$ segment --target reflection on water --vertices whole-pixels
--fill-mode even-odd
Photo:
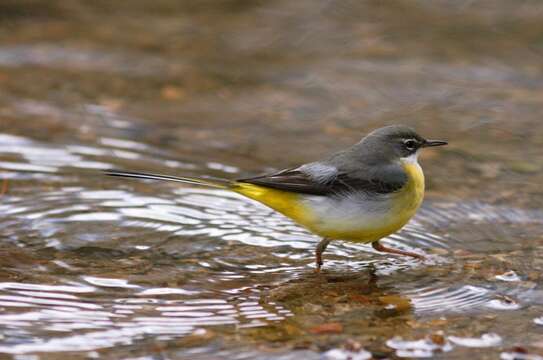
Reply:
[[[407,357],[538,359],[542,356],[543,293],[540,270],[543,265],[543,222],[542,85],[541,56],[538,42],[542,29],[540,3],[499,0],[491,8],[470,2],[385,2],[285,1],[248,3],[241,1],[197,2],[154,1],[108,2],[30,0],[0,2],[0,146],[0,353],[103,358],[276,359],[355,359]],[[327,248],[323,274],[314,275],[313,252],[319,239],[266,207],[226,191],[186,187],[175,184],[102,177],[99,171],[112,168],[164,173],[233,178],[306,162],[353,143],[369,129],[396,122],[412,125],[429,137],[448,138],[449,148],[422,156],[429,193],[422,210],[403,230],[385,240],[390,246],[426,254],[426,262],[376,253],[370,246],[337,241]]]

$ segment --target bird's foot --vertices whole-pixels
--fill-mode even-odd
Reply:
[[[323,264],[322,255],[322,254],[325,250],[331,240],[326,238],[323,238],[319,243],[317,246],[315,254],[315,262],[316,264],[315,273],[320,273],[321,268]]]
[[[376,250],[380,252],[388,253],[392,254],[408,256],[415,258],[422,261],[425,260],[425,257],[421,255],[416,253],[390,248],[384,246],[377,241],[372,243],[372,247]]]

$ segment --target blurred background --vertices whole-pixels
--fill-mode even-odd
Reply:
[[[543,357],[542,328],[541,282],[536,269],[543,254],[542,222],[543,186],[543,4],[539,1],[353,1],[143,0],[119,1],[1,0],[0,5],[0,273],[0,353],[56,358],[62,351],[78,357],[189,358],[319,358],[323,356],[413,356],[421,353],[511,359],[520,351]],[[318,239],[262,207],[225,193],[155,183],[101,178],[99,169],[115,168],[173,174],[206,175],[234,178],[304,163],[350,145],[375,128],[396,123],[411,125],[428,138],[448,139],[449,147],[425,152],[422,157],[428,188],[427,204],[411,227],[389,240],[399,246],[422,248],[438,257],[433,266],[379,256],[363,246],[341,243],[330,248],[329,276],[312,278],[312,251]],[[367,269],[377,265],[378,283],[368,283]],[[457,338],[480,341],[467,345]]]

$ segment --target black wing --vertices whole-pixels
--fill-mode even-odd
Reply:
[[[335,175],[325,179],[316,180],[319,178],[303,170],[303,167],[283,170],[276,173],[250,178],[239,179],[238,181],[290,192],[318,195],[322,195],[335,194],[356,191],[384,194],[395,192],[401,189],[407,182],[407,176],[400,167],[388,167],[384,166],[379,173],[361,170],[346,172],[338,171]]]
[[[329,190],[327,185],[314,180],[307,174],[301,171],[296,168],[291,169],[287,169],[276,173],[249,178],[238,179],[238,182],[244,182],[275,189],[299,193],[318,195],[323,195],[328,194]]]

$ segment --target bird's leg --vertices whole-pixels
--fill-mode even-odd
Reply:
[[[316,268],[315,272],[320,272],[321,267],[323,264],[322,258],[322,254],[325,250],[329,243],[330,243],[331,239],[327,238],[323,238],[318,244],[316,248],[315,258],[316,264]]]
[[[386,247],[379,243],[379,241],[377,241],[372,243],[372,247],[376,250],[380,252],[388,253],[392,254],[403,255],[413,257],[420,260],[424,260],[426,258],[425,257],[419,254],[400,250]]]

